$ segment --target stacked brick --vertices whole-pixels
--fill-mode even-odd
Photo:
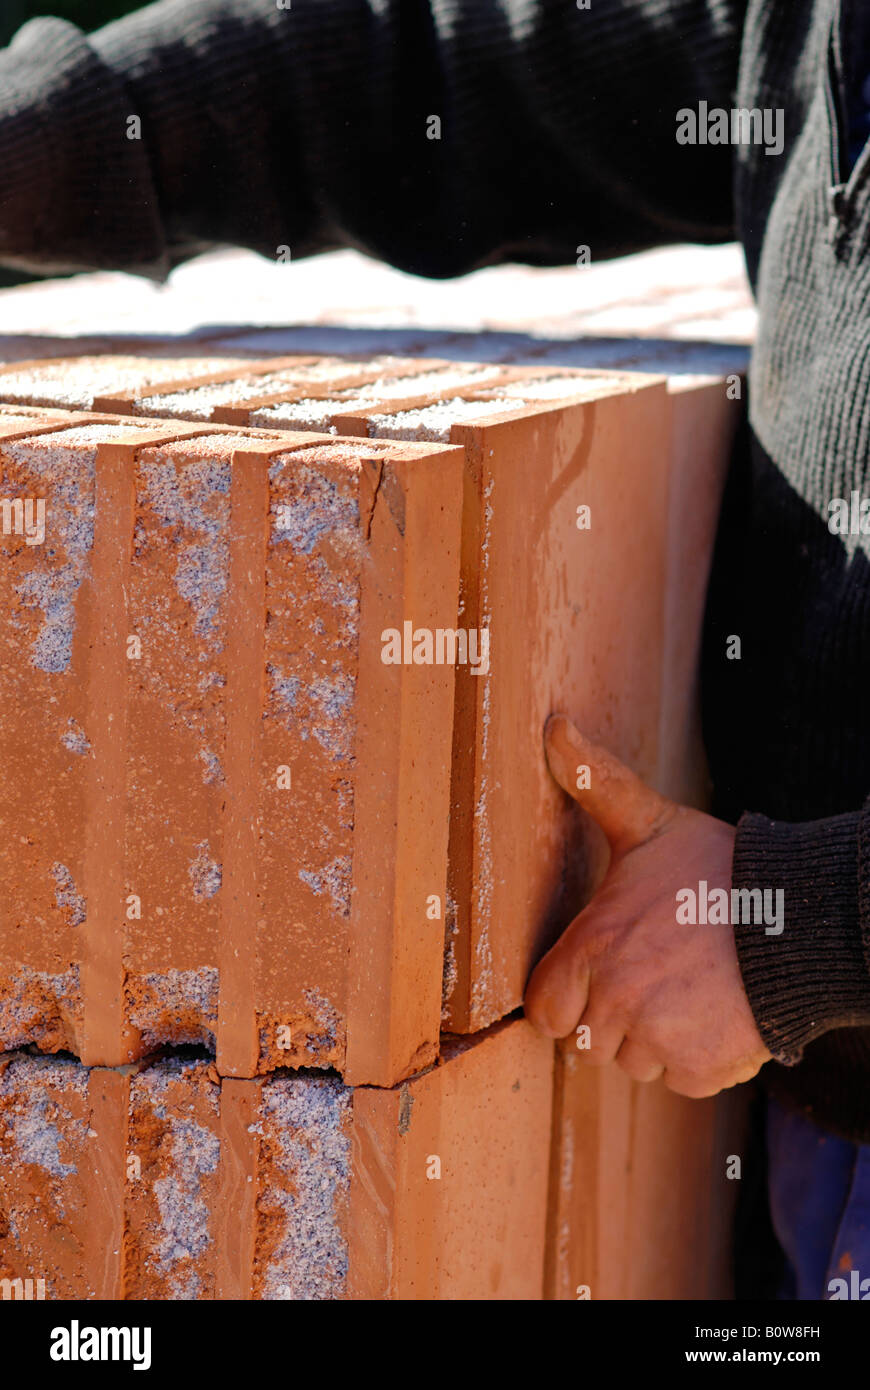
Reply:
[[[692,1103],[610,1074],[591,1080],[568,1043],[554,1049],[515,1015],[531,966],[592,890],[598,847],[545,769],[540,736],[547,715],[560,708],[665,791],[702,799],[694,688],[703,586],[731,420],[722,382],[675,394],[660,377],[386,358],[168,361],[158,353],[147,360],[99,356],[0,369],[0,581],[4,621],[0,637],[0,884],[0,1280],[45,1279],[48,1298],[533,1298],[715,1296],[722,1292],[729,1194],[721,1152],[736,1130],[721,1102]],[[667,1259],[706,1202],[718,1213],[695,1261]],[[652,1232],[663,1260],[653,1268],[621,1243],[616,1231]],[[623,1201],[621,1229],[603,1195],[608,1183]],[[679,1200],[662,1200],[681,1164]]]

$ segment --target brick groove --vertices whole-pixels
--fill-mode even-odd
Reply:
[[[263,456],[242,459],[234,455],[230,505],[231,525],[227,627],[227,689],[223,871],[220,900],[219,997],[217,1033],[217,1066],[223,1076],[255,1076],[260,1052],[256,1027],[256,952],[258,825],[261,812],[260,788],[251,771],[257,767],[257,734],[262,716],[264,652],[264,625],[256,621],[257,612],[265,612],[266,556],[266,528],[269,504],[267,462]]]

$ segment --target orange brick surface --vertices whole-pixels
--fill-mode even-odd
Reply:
[[[728,1157],[742,1155],[746,1101],[741,1088],[706,1101],[691,1101],[658,1084],[642,1086],[630,1081],[615,1065],[602,1069],[586,1066],[571,1037],[557,1046],[556,1055],[546,1297],[550,1299],[719,1299],[731,1297],[731,1227],[739,1183],[728,1176]],[[646,579],[656,587],[647,597],[658,616],[644,685],[609,679],[589,714],[602,741],[666,794],[703,809],[708,793],[700,730],[698,673],[703,609],[720,498],[738,411],[720,382],[701,384],[667,396],[661,466],[656,546],[667,561]],[[631,561],[626,558],[613,590],[625,596],[629,614],[620,627],[625,640],[639,611],[631,583]],[[605,865],[590,834],[587,839],[591,887]]]
[[[744,1153],[744,1098],[740,1089],[709,1100],[693,1101],[672,1093],[659,1083],[642,1086],[631,1081],[614,1065],[603,1069],[583,1064],[571,1038],[557,1046],[545,1297],[549,1300],[720,1300],[732,1297],[732,1222],[740,1183],[729,1176],[729,1157]]]

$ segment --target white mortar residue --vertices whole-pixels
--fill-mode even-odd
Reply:
[[[0,997],[0,1052],[7,1052],[39,1042],[51,1030],[59,1015],[65,1012],[70,1016],[81,1010],[81,996],[78,965],[72,965],[65,971],[58,973],[34,970],[27,965],[20,965],[15,972],[4,979],[4,991]]]
[[[161,381],[204,374],[234,365],[225,358],[126,357],[108,354],[52,363],[25,371],[0,373],[0,400],[15,403],[89,409],[97,397],[124,391],[134,391]]]
[[[188,866],[188,872],[192,885],[194,898],[198,901],[205,901],[215,896],[220,890],[222,879],[222,864],[211,856],[207,840],[196,845],[197,854]]]
[[[173,1299],[196,1301],[199,1291],[199,1278],[187,1263],[204,1253],[211,1241],[209,1208],[201,1193],[201,1177],[216,1171],[220,1156],[220,1142],[218,1136],[189,1117],[173,1118],[170,1126],[173,1173],[154,1181],[154,1194],[157,1202],[163,1229],[158,1248],[158,1258],[162,1272],[171,1275]]]
[[[298,870],[298,878],[307,885],[314,894],[319,896],[326,891],[330,895],[334,911],[342,917],[348,917],[350,913],[352,878],[352,861],[350,856],[338,856],[318,872]]]
[[[311,1301],[338,1299],[344,1297],[348,1264],[347,1243],[342,1224],[349,1191],[351,1144],[348,1128],[353,1093],[338,1078],[284,1077],[273,1078],[263,1088],[260,1120],[262,1131],[273,1139],[279,1151],[274,1166],[287,1185],[274,1181],[266,1185],[266,1196],[283,1209],[285,1224],[283,1235],[264,1274],[263,1299]]]
[[[351,374],[358,365],[338,360],[326,360],[258,375],[248,373],[228,381],[160,394],[141,397],[134,408],[137,415],[150,415],[157,414],[190,419],[208,419],[216,407],[242,405],[248,400],[252,400],[285,390],[289,391],[314,383],[328,383]]]
[[[69,913],[68,920],[70,926],[79,926],[85,921],[87,914],[85,897],[77,892],[76,887],[72,874],[66,865],[57,862],[52,865],[51,873],[56,885],[55,892],[56,903],[59,908]]]
[[[60,1153],[60,1144],[69,1145],[75,1152],[86,1140],[88,1129],[88,1119],[75,1117],[63,1104],[64,1092],[86,1096],[89,1072],[77,1062],[52,1058],[16,1055],[0,1075],[0,1096],[13,1099],[11,1108],[3,1112],[2,1122],[7,1126],[20,1162],[37,1166],[54,1178],[63,1179],[78,1173],[75,1161],[64,1162]],[[58,1211],[64,1213],[58,1197]]]
[[[83,729],[71,716],[67,722],[67,727],[61,735],[60,740],[68,751],[79,756],[85,756],[91,752],[91,745]]]
[[[175,577],[178,593],[194,612],[196,634],[210,639],[213,646],[221,646],[216,630],[222,601],[228,583],[229,549],[228,534],[231,467],[228,459],[205,457],[186,462],[168,458],[157,451],[149,451],[140,464],[147,502],[164,527],[177,529],[180,539]]]
[[[161,1140],[160,1157],[166,1172],[152,1183],[160,1220],[155,1252],[158,1268],[168,1279],[172,1300],[195,1301],[201,1292],[199,1275],[191,1263],[206,1251],[211,1242],[210,1209],[202,1190],[202,1179],[217,1171],[220,1155],[220,1142],[217,1134],[180,1110],[176,1101],[169,1103],[168,1092],[171,1083],[190,1087],[191,1094],[206,1099],[209,1111],[216,1121],[219,1113],[219,1087],[210,1085],[206,1090],[194,1086],[196,1075],[203,1067],[203,1063],[171,1058],[160,1060],[134,1077],[131,1083],[131,1098],[134,1108],[149,1107],[158,1119],[167,1122],[167,1131]]]
[[[80,586],[88,574],[94,535],[95,450],[86,448],[66,448],[48,441],[57,435],[4,444],[4,454],[29,471],[36,494],[46,497],[46,542],[28,549],[28,569],[15,587],[23,608],[40,609],[44,621],[32,646],[30,660],[36,668],[50,674],[63,674],[70,666],[76,622],[75,603]]]
[[[294,463],[294,455],[280,457],[270,466],[270,481],[273,487],[273,498],[271,506],[273,544],[287,543],[300,554],[309,555],[323,537],[340,538],[344,549],[353,547],[358,538],[359,508],[355,493],[341,490],[335,481],[325,476],[322,471],[303,462]],[[326,449],[323,460],[328,463],[334,456]]]
[[[454,424],[478,421],[503,413],[520,410],[526,403],[523,399],[472,401],[457,397],[415,409],[393,414],[379,414],[372,416],[369,422],[369,434],[375,438],[388,438],[412,441],[425,441],[449,443],[451,429]]]
[[[173,970],[149,973],[134,977],[138,998],[129,1007],[130,1022],[143,1033],[143,1045],[149,1050],[164,1044],[178,1045],[203,1043],[213,1045],[213,1035],[217,1019],[219,982],[219,973],[216,967],[203,966],[196,969]],[[191,1013],[200,1020],[200,1025],[192,1030],[182,1028],[180,1020]]]

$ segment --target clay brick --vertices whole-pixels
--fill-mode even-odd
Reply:
[[[591,1300],[725,1299],[734,1296],[731,1281],[732,1225],[739,1184],[728,1177],[728,1159],[744,1153],[745,1101],[742,1088],[705,1101],[692,1101],[670,1092],[660,1083],[643,1086],[630,1081],[616,1066],[593,1068],[580,1061],[572,1038],[557,1045],[554,1099],[554,1141],[551,1156],[551,1201],[548,1225],[546,1299]]]
[[[354,1095],[355,1161],[351,1184],[351,1227],[359,1248],[367,1253],[367,1262],[356,1261],[350,1274],[353,1297],[428,1300],[540,1299],[543,1286],[543,1230],[546,1202],[546,1168],[551,1110],[552,1044],[538,1036],[523,1020],[497,1026],[474,1039],[457,1039],[445,1046],[443,1064],[405,1086],[386,1094],[366,1087]],[[441,1179],[433,1178],[432,1157],[440,1158]],[[385,1204],[392,1217],[389,1227],[380,1215]]]
[[[84,1067],[73,1060],[18,1054],[0,1060],[0,1279],[45,1280],[45,1298],[196,1300],[211,1299],[539,1299],[543,1284],[547,1158],[550,1130],[553,1048],[519,1020],[477,1039],[449,1046],[440,1065],[396,1089],[347,1088],[337,1076],[284,1073],[246,1081],[223,1079],[207,1061],[172,1058],[118,1071]]]
[[[485,424],[453,424],[449,438],[464,445],[468,461],[462,590],[468,624],[490,630],[490,673],[484,682],[464,668],[458,671],[450,862],[451,892],[456,909],[455,988],[447,1007],[448,1026],[471,1032],[519,1004],[532,965],[579,908],[590,870],[578,848],[579,813],[553,783],[542,755],[542,729],[551,712],[565,711],[591,736],[607,743],[642,774],[653,765],[662,639],[662,600],[665,557],[667,399],[663,383],[637,377],[623,381],[621,392],[566,405],[552,405]],[[652,728],[634,718],[640,691]],[[578,530],[578,509],[588,506],[592,529]]]
[[[660,1084],[641,1086],[631,1082],[616,1066],[601,1069],[585,1066],[571,1037],[557,1046],[556,1055],[546,1297],[552,1299],[718,1299],[731,1297],[731,1229],[738,1184],[727,1176],[727,1158],[742,1154],[745,1117],[744,1087],[701,1102],[677,1096]],[[722,381],[704,383],[667,395],[668,425],[658,445],[665,468],[666,517],[657,537],[668,562],[655,581],[661,610],[645,685],[610,683],[599,694],[598,726],[606,728],[605,742],[665,793],[702,808],[709,796],[700,733],[698,671],[703,610],[717,515],[737,414]],[[591,887],[598,872],[591,835],[586,842]],[[630,631],[639,612],[630,596]],[[614,699],[617,690],[625,691],[625,702]]]
[[[143,421],[135,427],[93,423],[0,442],[3,486],[13,495],[48,496],[57,531],[44,547],[3,536],[8,561],[0,571],[4,609],[0,736],[9,776],[2,801],[4,902],[0,911],[0,1047],[68,1048],[89,1064],[120,1065],[166,1042],[215,1044],[221,1072],[245,1076],[276,1065],[338,1066],[350,1080],[390,1084],[435,1059],[441,998],[453,672],[444,666],[383,665],[380,632],[410,620],[434,628],[456,623],[462,458],[456,450],[211,431]],[[442,903],[442,917],[425,915],[431,897]]]

